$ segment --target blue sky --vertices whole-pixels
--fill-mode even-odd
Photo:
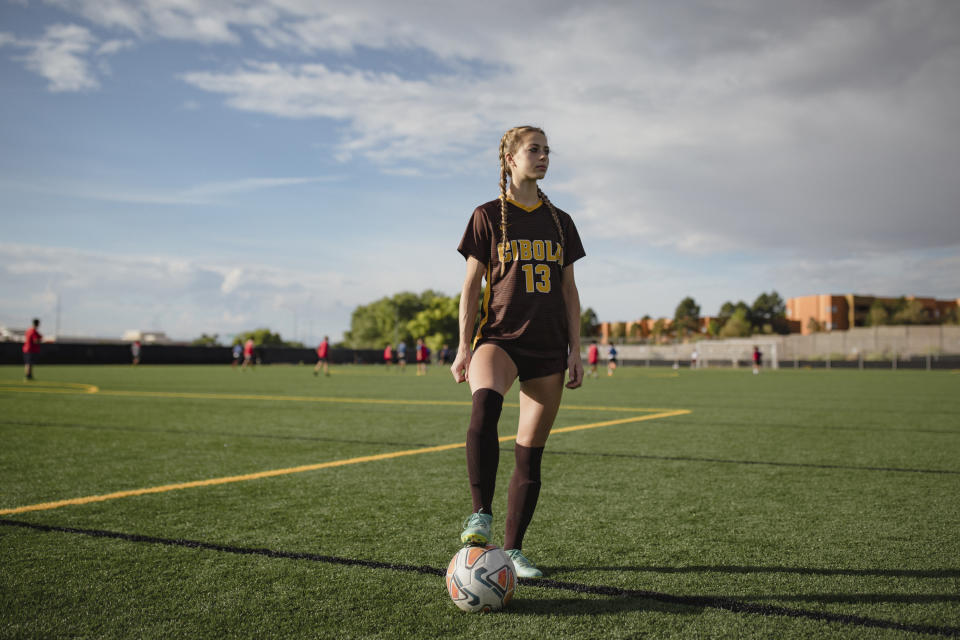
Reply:
[[[60,334],[118,337],[127,329],[156,329],[182,340],[267,326],[287,337],[313,342],[326,333],[339,340],[354,307],[402,290],[458,292],[464,266],[455,249],[473,207],[497,196],[496,146],[503,129],[530,122],[546,128],[554,155],[543,189],[577,222],[589,256],[576,266],[582,302],[606,321],[672,314],[680,299],[691,294],[709,315],[727,300],[752,300],[762,291],[776,290],[785,297],[829,292],[960,297],[960,4],[938,1],[593,3],[564,2],[484,3],[272,0],[203,2],[100,0],[0,1],[0,324],[21,328],[38,315],[52,334],[60,300]]]

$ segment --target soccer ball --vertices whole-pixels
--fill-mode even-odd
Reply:
[[[487,612],[501,609],[509,603],[514,593],[516,582],[515,570],[512,561],[499,547],[489,544],[485,546],[465,546],[451,560],[446,571],[446,584],[449,595],[458,608],[469,612]]]

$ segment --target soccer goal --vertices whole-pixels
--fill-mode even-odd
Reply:
[[[752,357],[754,345],[761,351],[761,365],[766,368],[779,369],[778,342],[760,339],[728,339],[726,340],[704,340],[697,343],[698,357],[696,363],[696,368],[707,368],[711,366],[727,367],[752,366]]]

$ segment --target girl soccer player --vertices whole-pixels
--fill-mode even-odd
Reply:
[[[465,520],[461,543],[486,544],[491,540],[492,507],[499,456],[498,423],[505,393],[519,377],[520,414],[515,449],[515,467],[508,491],[504,549],[512,559],[520,577],[542,577],[542,572],[521,553],[524,534],[533,516],[540,489],[540,467],[545,444],[558,411],[564,384],[564,370],[569,370],[568,389],[580,387],[583,377],[579,337],[579,296],[574,277],[573,262],[586,255],[571,216],[555,207],[537,185],[548,169],[549,151],[545,134],[540,128],[525,126],[507,130],[500,142],[500,199],[476,207],[458,249],[467,262],[459,309],[460,342],[451,370],[458,384],[468,380],[473,399],[466,446],[467,467],[474,512]],[[482,279],[487,279],[482,306],[483,315],[471,344]]]

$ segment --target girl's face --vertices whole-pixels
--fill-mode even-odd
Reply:
[[[534,130],[521,135],[521,142],[514,152],[506,155],[512,181],[523,180],[538,180],[544,177],[549,164],[549,149],[545,135]]]

